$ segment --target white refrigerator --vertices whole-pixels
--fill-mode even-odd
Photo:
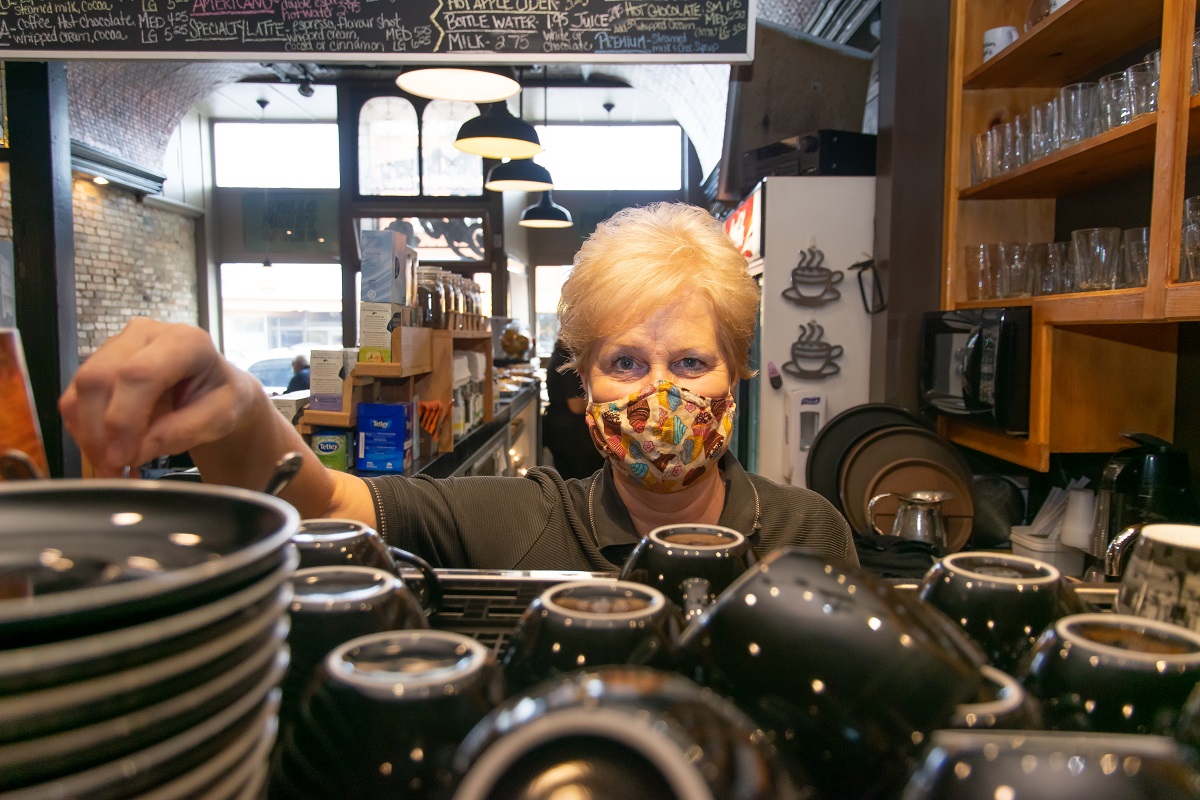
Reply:
[[[749,469],[777,482],[806,486],[805,469],[811,441],[824,423],[847,408],[869,402],[871,308],[879,310],[873,279],[875,177],[786,176],[765,178],[725,222],[727,232],[747,257],[762,289],[758,335],[752,356],[759,375],[740,386],[735,451]]]

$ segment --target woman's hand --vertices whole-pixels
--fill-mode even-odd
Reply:
[[[122,332],[108,340],[81,367],[58,403],[67,428],[100,476],[118,476],[126,466],[138,465],[161,455],[178,453],[231,437],[247,422],[257,405],[270,402],[255,378],[232,366],[216,349],[208,333],[193,326],[163,323],[140,318],[132,320]]]

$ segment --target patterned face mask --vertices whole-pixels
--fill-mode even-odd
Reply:
[[[733,424],[734,402],[731,394],[721,398],[703,398],[664,379],[619,401],[588,404],[586,417],[593,441],[601,452],[617,467],[625,471],[645,488],[664,493],[678,491],[692,484],[709,470],[726,451]]]

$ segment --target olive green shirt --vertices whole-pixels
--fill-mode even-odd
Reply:
[[[374,501],[380,534],[391,544],[418,554],[439,568],[616,571],[640,537],[614,486],[611,464],[586,479],[565,480],[551,468],[535,467],[519,478],[485,476],[454,478],[383,476],[366,479]],[[783,546],[795,547],[838,563],[856,567],[859,563],[848,524],[825,498],[807,489],[779,484],[746,472],[732,455],[726,452],[719,463],[727,492],[719,523],[749,537],[759,557]]]

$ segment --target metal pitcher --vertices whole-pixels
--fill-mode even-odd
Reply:
[[[943,548],[947,547],[947,535],[945,519],[942,510],[942,503],[953,498],[950,493],[941,491],[926,491],[922,490],[904,494],[888,492],[872,497],[868,504],[867,514],[873,528],[881,535],[889,535],[876,524],[877,514],[875,510],[876,503],[886,497],[895,497],[899,503],[890,535],[927,543],[936,547]]]

